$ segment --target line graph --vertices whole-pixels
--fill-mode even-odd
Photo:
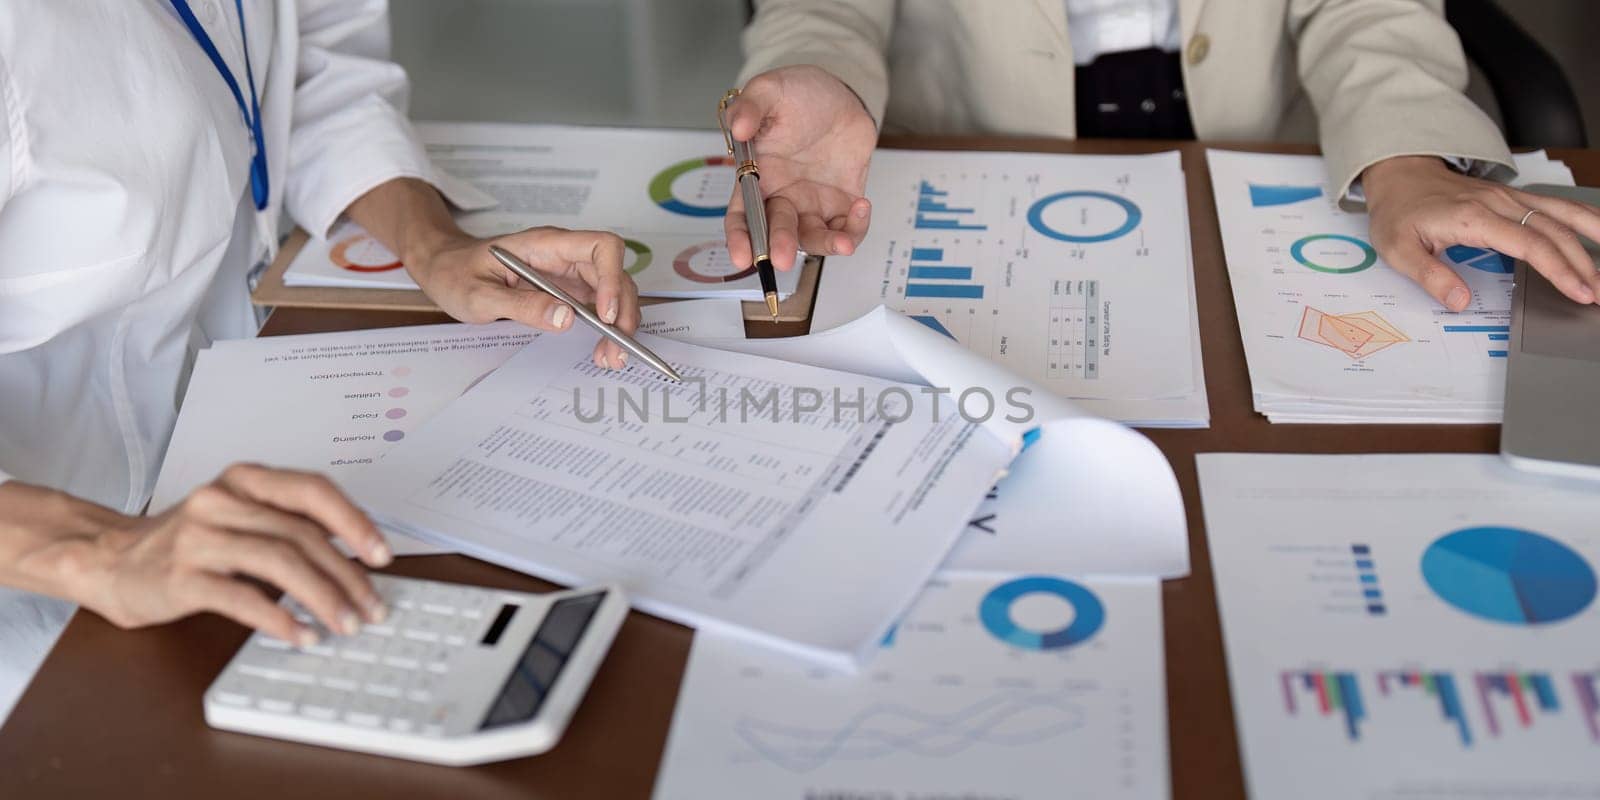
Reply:
[[[975,745],[1007,747],[1032,745],[1084,727],[1086,717],[1081,707],[1064,695],[1021,692],[994,694],[949,713],[934,713],[893,703],[874,704],[861,710],[840,725],[830,728],[807,727],[742,716],[735,724],[735,733],[757,756],[792,772],[808,772],[835,761],[875,759],[902,753],[928,758],[941,758],[956,755]]]

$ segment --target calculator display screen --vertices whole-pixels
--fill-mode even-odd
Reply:
[[[525,651],[513,668],[503,688],[493,703],[480,729],[487,729],[526,721],[534,717],[578,644],[605,596],[604,591],[562,599],[551,606]]]

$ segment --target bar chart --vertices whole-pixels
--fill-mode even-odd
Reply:
[[[1501,732],[1501,721],[1496,709],[1501,703],[1509,705],[1514,717],[1523,729],[1533,725],[1536,711],[1552,714],[1560,711],[1560,704],[1552,680],[1547,672],[1509,672],[1499,673],[1476,673],[1475,683],[1489,735],[1498,737]]]
[[[1447,324],[1442,326],[1444,333],[1451,334],[1481,335],[1486,337],[1487,345],[1485,351],[1488,358],[1506,358],[1508,354],[1508,346],[1510,330],[1509,325],[1486,324]]]
[[[1589,733],[1595,744],[1600,745],[1600,670],[1585,672],[1576,672],[1572,674],[1572,681],[1583,717]]]
[[[974,281],[974,267],[949,264],[944,261],[945,249],[937,247],[912,247],[910,256],[911,262],[907,269],[906,298],[931,298],[981,300],[985,297],[984,285]]]
[[[1360,724],[1367,715],[1356,676],[1353,672],[1344,672],[1309,670],[1290,670],[1279,674],[1285,711],[1293,717],[1299,714],[1302,696],[1314,701],[1312,707],[1322,716],[1342,715],[1348,739],[1353,742],[1360,739]]]
[[[955,207],[950,204],[948,191],[938,188],[927,180],[922,180],[919,185],[914,227],[919,230],[965,230],[980,231],[988,229],[988,225],[974,221],[977,210],[973,207]]]
[[[1447,672],[1429,672],[1413,670],[1389,670],[1378,672],[1377,681],[1380,695],[1387,699],[1393,694],[1411,693],[1425,696],[1438,704],[1441,718],[1452,725],[1458,733],[1463,746],[1471,746],[1473,742],[1471,727],[1461,702],[1460,695],[1454,676]]]

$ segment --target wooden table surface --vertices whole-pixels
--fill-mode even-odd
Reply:
[[[188,798],[379,797],[496,798],[641,798],[649,796],[659,764],[691,638],[688,628],[633,612],[560,745],[545,756],[474,768],[442,768],[213,731],[202,721],[201,694],[247,635],[243,629],[210,615],[137,632],[120,631],[93,614],[78,613],[0,733],[0,797]],[[1175,799],[1244,797],[1245,792],[1194,463],[1195,453],[1231,451],[1327,453],[1386,452],[1494,452],[1499,445],[1496,426],[1274,426],[1252,411],[1249,380],[1201,143],[918,138],[885,141],[885,146],[1079,153],[1137,153],[1180,148],[1186,171],[1205,371],[1213,421],[1208,430],[1146,432],[1169,457],[1185,496],[1190,530],[1192,575],[1163,584],[1172,785]],[[461,556],[401,558],[389,572],[539,592],[550,584]],[[269,320],[264,334],[282,334],[443,321],[435,315],[280,309]],[[1571,167],[1580,184],[1600,185],[1600,151],[1551,151]],[[1235,148],[1279,152],[1313,152],[1307,148],[1241,145]]]

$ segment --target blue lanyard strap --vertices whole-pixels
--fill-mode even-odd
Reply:
[[[265,140],[245,30],[243,0],[235,0],[239,18],[241,37],[251,101],[247,107],[238,83],[209,35],[195,16],[187,0],[169,0],[174,9],[218,71],[231,91],[254,138],[254,152],[252,157],[250,174],[253,199],[257,210],[264,210],[268,203],[268,179]]]

